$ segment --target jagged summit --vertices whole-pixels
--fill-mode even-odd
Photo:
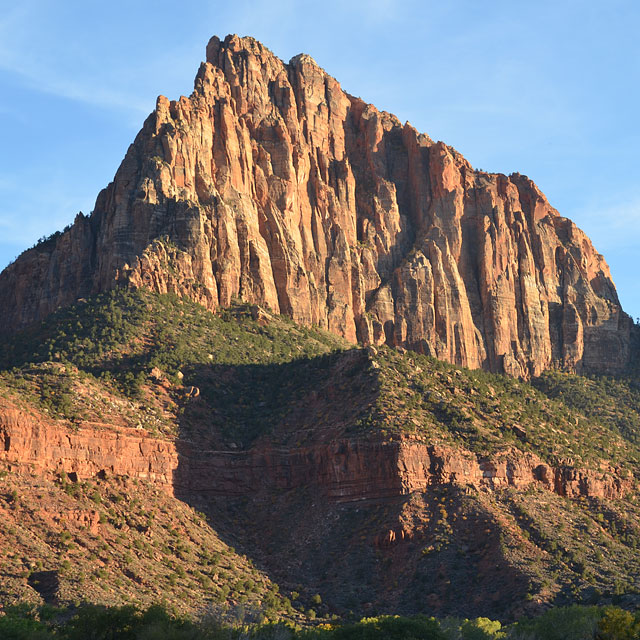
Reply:
[[[255,55],[266,55],[276,57],[270,50],[257,40],[250,36],[239,36],[236,34],[228,34],[223,41],[217,36],[214,35],[209,41],[206,48],[206,61],[213,64],[217,64],[220,51],[246,51]]]
[[[313,57],[305,53],[300,53],[290,59],[289,65],[293,65],[305,63],[311,64],[319,67],[319,66]]]
[[[162,97],[128,151],[112,183],[99,194],[92,217],[77,219],[69,231],[28,251],[0,275],[0,299],[5,329],[10,330],[38,321],[57,308],[88,295],[122,285],[178,292],[214,310],[238,298],[287,314],[302,324],[316,324],[355,342],[404,346],[457,364],[529,377],[556,365],[574,370],[618,371],[628,362],[630,321],[622,311],[606,264],[582,231],[557,213],[528,177],[477,172],[458,152],[344,92],[338,83],[302,53],[287,65],[254,38],[211,38],[191,96],[172,101]]]
[[[239,36],[236,34],[228,34],[223,41],[218,36],[214,36],[210,39],[206,49],[206,61],[214,65],[218,66],[220,62],[220,51],[230,51],[237,52],[244,51],[250,54],[261,56],[270,56],[277,59],[284,64],[284,62],[260,42],[251,36]],[[308,54],[301,52],[291,58],[288,64],[293,66],[299,63],[309,63],[320,68],[314,58]]]
[[[334,615],[375,617],[382,613],[517,619],[554,604],[617,599],[636,605],[640,591],[640,515],[638,484],[640,392],[633,378],[585,377],[545,369],[618,372],[628,362],[631,321],[621,309],[606,263],[582,232],[553,208],[529,177],[478,172],[456,150],[343,91],[338,82],[303,55],[286,64],[253,38],[212,38],[190,95],[173,101],[161,95],[92,214],[26,252],[0,275],[1,326],[11,334],[0,342],[0,474],[5,480],[0,506],[5,518],[0,607],[15,602],[146,604],[160,599],[196,612],[262,608],[271,621],[281,613],[298,623],[335,623]],[[443,361],[537,378],[530,382],[449,364]]]

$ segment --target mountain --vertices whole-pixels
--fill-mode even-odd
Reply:
[[[474,170],[458,152],[343,91],[308,55],[297,55],[287,65],[254,39],[229,36],[223,41],[211,38],[191,96],[170,101],[162,96],[128,151],[112,183],[100,193],[90,217],[79,215],[69,228],[24,253],[0,275],[0,306],[3,310],[3,330],[11,332],[44,319],[48,314],[77,300],[124,285],[180,294],[215,310],[239,299],[286,315],[301,324],[319,326],[354,343],[400,346],[453,363],[527,378],[556,367],[579,372],[621,372],[629,361],[631,320],[621,309],[607,266],[583,232],[552,208],[532,181],[518,173],[507,176]]]
[[[640,333],[620,307],[606,264],[582,232],[555,211],[529,179],[475,171],[457,152],[349,95],[307,55],[285,64],[252,38],[211,39],[191,96],[172,103],[162,96],[91,214],[28,250],[0,274],[0,515],[0,608],[17,603],[46,621],[54,604],[70,608],[57,614],[68,620],[80,603],[148,606],[161,600],[181,613],[258,617],[308,625],[385,614],[488,617],[511,621],[574,602],[635,607],[640,603],[640,384],[636,370]],[[282,628],[267,628],[268,637],[281,637]],[[588,621],[618,612],[597,610]]]

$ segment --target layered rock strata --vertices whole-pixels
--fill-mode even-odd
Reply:
[[[303,324],[316,324],[355,342],[400,345],[461,365],[528,377],[554,365],[577,371],[619,371],[628,361],[630,321],[621,309],[607,266],[583,232],[552,208],[534,183],[525,176],[490,174],[474,169],[457,151],[347,93],[307,55],[296,56],[287,65],[254,39],[230,36],[223,41],[211,38],[191,96],[172,101],[162,96],[127,153],[112,183],[100,193],[91,217],[79,216],[67,232],[26,252],[0,275],[0,303],[5,328],[14,329],[37,321],[60,306],[121,284],[175,292],[215,309],[237,298],[268,307]]]
[[[312,487],[334,502],[389,498],[426,490],[435,484],[450,484],[490,491],[508,487],[522,488],[537,486],[567,497],[585,496],[611,498],[621,497],[632,488],[632,479],[611,471],[607,473],[576,469],[570,466],[552,467],[533,455],[514,450],[492,458],[480,459],[471,453],[440,446],[431,446],[406,440],[390,442],[345,439],[303,447],[281,449],[266,445],[246,451],[203,451],[184,441],[170,441],[152,437],[139,430],[84,423],[70,431],[67,425],[38,418],[10,406],[0,408],[0,460],[20,468],[26,466],[43,471],[65,472],[83,480],[105,472],[109,475],[126,475],[151,482],[168,492],[181,496],[211,497],[253,495],[260,492]]]
[[[248,452],[210,451],[187,456],[188,473],[180,478],[189,482],[182,488],[199,495],[222,496],[252,495],[263,490],[286,490],[310,486],[318,488],[330,500],[341,502],[389,498],[428,490],[432,485],[449,484],[489,491],[511,487],[519,489],[535,486],[569,497],[619,498],[632,489],[632,478],[618,475],[612,470],[608,473],[577,469],[569,465],[552,467],[534,455],[514,450],[493,457],[481,458],[466,452],[445,447],[400,441],[390,442],[339,440],[335,442],[292,449],[256,448]]]
[[[81,423],[72,431],[67,424],[50,421],[10,406],[1,406],[0,411],[0,459],[16,469],[28,467],[34,470],[65,473],[78,479],[86,479],[103,474],[112,475],[126,475],[151,482],[169,493],[173,492],[174,477],[178,464],[178,455],[173,442],[152,437],[146,431],[93,423]]]

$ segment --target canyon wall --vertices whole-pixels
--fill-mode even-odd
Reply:
[[[530,486],[539,487],[567,497],[587,496],[618,499],[632,488],[632,477],[620,476],[612,468],[608,474],[569,466],[552,467],[537,457],[514,449],[499,455],[481,458],[463,450],[402,440],[390,442],[345,439],[329,443],[289,449],[255,448],[246,452],[219,451],[201,452],[186,456],[188,484],[180,489],[200,495],[221,496],[255,495],[261,491],[286,490],[302,487],[313,487],[331,500],[341,502],[389,498],[428,490],[432,485],[449,484],[489,491],[510,487],[525,489]]]
[[[554,365],[576,371],[619,371],[628,363],[630,320],[622,310],[606,264],[582,231],[557,213],[532,181],[518,173],[508,176],[475,170],[457,151],[347,93],[307,55],[296,56],[286,65],[256,40],[229,36],[223,41],[211,38],[191,96],[172,101],[161,96],[126,155],[112,183],[99,194],[91,217],[79,215],[68,231],[24,253],[0,275],[0,301],[4,328],[15,331],[80,298],[121,285],[177,292],[215,310],[237,298],[268,307],[301,323],[319,325],[354,342],[400,345],[461,365],[528,377]]]

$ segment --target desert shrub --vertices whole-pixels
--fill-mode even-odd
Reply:
[[[4,640],[48,640],[53,637],[45,623],[37,619],[37,611],[28,606],[18,606],[5,608],[5,615],[0,616],[0,637]]]
[[[333,640],[407,640],[411,639],[420,640],[447,640],[436,619],[421,616],[409,617],[387,616],[381,616],[374,618],[366,618],[357,623],[341,626],[326,632],[319,631],[317,637],[329,637]]]
[[[163,606],[155,605],[142,612],[134,606],[109,607],[93,605],[85,605],[65,624],[59,630],[59,636],[65,640],[193,640],[207,637],[191,621],[171,615]]]
[[[509,637],[515,640],[593,640],[602,611],[597,607],[586,607],[576,605],[572,606],[552,608],[534,619],[517,622]]]
[[[448,640],[497,640],[508,637],[506,633],[503,629],[501,622],[482,617],[471,620],[465,619],[463,620],[450,618],[440,621],[440,626]]]
[[[108,607],[93,605],[88,605],[79,609],[64,627],[63,637],[67,640],[135,640],[135,631],[139,621],[139,613],[134,606]]]
[[[627,611],[614,607],[607,607],[604,611],[602,617],[598,622],[597,629],[597,640],[635,640],[640,637],[640,614],[634,615]]]

